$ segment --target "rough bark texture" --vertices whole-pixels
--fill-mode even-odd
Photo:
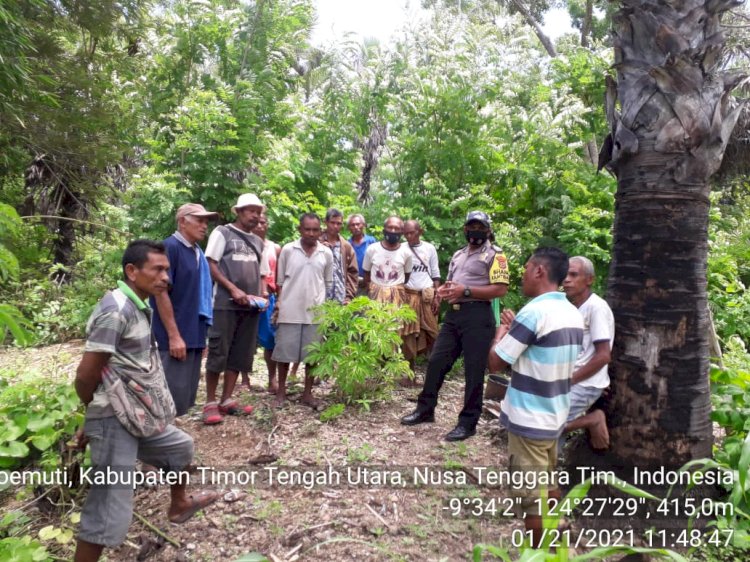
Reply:
[[[644,467],[679,466],[689,459],[710,456],[712,440],[708,370],[708,321],[706,291],[706,278],[709,177],[718,169],[739,109],[730,107],[729,93],[739,79],[718,73],[717,64],[723,44],[719,20],[721,13],[741,2],[729,0],[624,1],[613,22],[616,80],[608,81],[607,112],[611,132],[600,153],[600,166],[605,166],[618,177],[613,255],[607,296],[616,317],[616,334],[611,371],[613,395],[609,410],[613,464]],[[620,112],[614,107],[619,98]]]

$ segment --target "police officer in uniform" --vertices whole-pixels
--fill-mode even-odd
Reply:
[[[419,396],[416,410],[400,419],[402,425],[414,425],[434,421],[434,410],[437,404],[438,394],[446,375],[460,355],[464,354],[465,376],[464,407],[460,414],[457,426],[444,437],[448,441],[459,441],[473,436],[482,410],[483,386],[488,351],[495,333],[495,323],[490,303],[492,299],[504,296],[507,292],[509,277],[507,261],[501,249],[490,243],[491,225],[487,213],[475,210],[468,213],[464,226],[464,231],[468,244],[454,254],[450,263],[446,283],[438,289],[439,296],[450,304],[430,357],[423,389]]]

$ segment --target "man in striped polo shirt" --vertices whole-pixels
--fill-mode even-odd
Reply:
[[[501,405],[501,422],[508,430],[509,468],[511,472],[533,473],[524,475],[524,482],[543,482],[551,476],[557,461],[557,441],[566,423],[569,407],[569,393],[572,373],[583,339],[583,319],[576,307],[558,290],[568,272],[568,255],[556,248],[537,248],[525,266],[522,282],[523,294],[532,299],[515,316],[509,311],[504,311],[501,325],[497,330],[488,358],[491,373],[511,367],[511,380],[506,396]],[[543,487],[548,489],[546,496],[560,494],[555,485],[538,485],[512,491],[521,497],[521,506],[526,514],[525,523],[534,547],[540,546],[542,538],[542,514],[540,508],[545,496],[541,494]]]
[[[148,297],[166,293],[169,283],[169,263],[164,244],[148,240],[136,240],[129,244],[123,255],[122,262],[124,280],[118,283],[118,288],[106,293],[90,316],[86,329],[87,340],[74,382],[76,393],[87,407],[84,429],[78,434],[79,446],[90,443],[94,484],[89,491],[81,513],[75,562],[94,562],[99,559],[105,546],[114,547],[125,541],[133,512],[133,495],[132,476],[137,458],[171,477],[170,504],[167,517],[171,523],[184,523],[198,511],[214,502],[219,494],[207,491],[188,494],[187,481],[180,476],[193,460],[194,444],[191,436],[170,423],[174,417],[174,408],[152,333],[152,309],[147,305]],[[105,366],[114,375],[125,380],[138,374],[140,383],[157,389],[158,395],[166,398],[164,417],[157,420],[168,424],[162,430],[145,437],[133,435],[120,421],[102,379]],[[111,470],[115,475],[101,484],[97,479]]]

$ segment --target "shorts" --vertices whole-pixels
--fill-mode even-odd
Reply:
[[[273,352],[272,359],[275,361],[285,363],[303,363],[308,353],[306,348],[309,344],[321,341],[322,337],[318,330],[319,326],[316,324],[302,324],[280,323],[277,328],[276,335],[276,345]]]
[[[132,519],[134,490],[132,485],[127,484],[127,475],[134,471],[136,459],[168,472],[177,472],[187,467],[193,458],[194,444],[191,436],[171,425],[158,435],[139,439],[130,434],[116,418],[116,416],[85,420],[84,433],[90,440],[92,470],[89,476],[94,481],[96,471],[109,469],[122,475],[123,483],[112,485],[102,485],[92,484],[82,510],[78,538],[90,543],[110,547],[116,546],[124,542]]]
[[[276,302],[276,296],[273,294],[269,295],[267,308],[260,313],[257,340],[258,344],[267,350],[273,350],[275,346],[276,327],[271,322],[271,317],[275,308]]]
[[[568,423],[585,414],[601,395],[604,389],[584,386],[580,384],[572,385],[569,393],[570,403],[570,408],[567,420]]]
[[[166,380],[175,405],[177,416],[185,415],[195,403],[201,374],[202,349],[186,349],[186,358],[182,361],[176,359],[171,356],[168,350],[160,350],[160,355],[164,369]]]
[[[208,357],[206,363],[206,372],[221,373],[227,370],[239,372],[249,372],[252,368],[252,359],[255,352],[258,327],[259,314],[257,310],[218,310],[214,309],[213,325],[208,328]]]
[[[558,489],[556,482],[548,484],[553,476],[557,461],[557,439],[540,440],[525,438],[512,433],[508,433],[509,469],[513,483],[513,472],[523,472],[523,479],[516,476],[522,483],[518,486],[511,486],[510,493],[512,497],[520,498],[520,511],[533,516],[541,515],[541,505],[542,491],[546,489],[545,498],[549,498],[549,492]]]

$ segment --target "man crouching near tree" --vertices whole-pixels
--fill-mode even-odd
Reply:
[[[87,408],[83,433],[79,433],[79,446],[90,442],[93,471],[111,471],[123,480],[118,483],[97,484],[95,479],[82,510],[75,562],[98,561],[105,546],[112,547],[124,542],[132,518],[133,506],[133,474],[137,459],[169,474],[184,470],[193,459],[193,438],[171,424],[176,413],[151,329],[152,309],[147,305],[148,297],[161,294],[167,290],[169,264],[164,245],[150,240],[137,240],[130,243],[122,258],[124,280],[118,282],[118,288],[107,293],[97,305],[87,324],[87,340],[74,383],[77,394]],[[214,491],[187,495],[186,482],[172,485],[168,519],[174,523],[183,523],[198,511],[214,502],[218,496]]]
[[[521,507],[525,514],[525,527],[534,549],[540,547],[544,537],[542,504],[550,497],[559,499],[559,491],[555,485],[543,486],[546,481],[553,482],[557,456],[557,441],[563,431],[569,411],[569,394],[573,370],[583,339],[583,319],[578,311],[558,289],[568,274],[568,256],[558,248],[537,248],[526,264],[522,280],[523,294],[531,299],[510,322],[512,315],[504,312],[488,357],[491,373],[511,367],[511,381],[501,408],[500,421],[508,431],[509,471],[524,473],[523,482],[537,482],[542,484],[514,491],[521,500]]]

